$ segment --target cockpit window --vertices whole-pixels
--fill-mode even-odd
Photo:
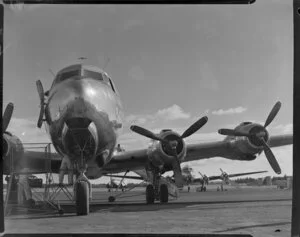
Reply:
[[[103,77],[101,73],[93,71],[88,70],[84,70],[83,76],[92,78],[94,79],[103,80]]]
[[[245,122],[241,123],[241,125],[247,125],[252,123],[250,122]]]
[[[64,72],[58,75],[57,80],[58,82],[59,80],[59,82],[70,78],[76,76],[80,75],[80,70],[72,70],[74,71],[70,71]]]

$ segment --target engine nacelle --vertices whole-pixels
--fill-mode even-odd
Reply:
[[[246,137],[230,137],[226,138],[229,139],[230,143],[234,150],[237,156],[243,160],[252,160],[256,158],[256,154],[262,152],[263,148],[263,143],[253,134],[258,134],[260,133],[264,134],[263,137],[266,143],[269,139],[269,135],[266,129],[262,126],[261,125],[248,122],[241,124],[235,128],[236,131],[245,132],[253,135],[254,136]]]
[[[13,135],[6,131],[3,135],[3,149],[2,153],[3,165],[3,174],[9,174],[11,170],[15,170],[19,168],[20,168],[19,165],[22,158],[24,154],[24,150],[22,142],[17,137]]]
[[[169,148],[163,143],[159,141],[153,140],[148,149],[148,156],[150,161],[155,167],[159,167],[162,170],[168,171],[172,169],[172,164],[176,158],[173,155]],[[177,156],[179,160],[180,164],[183,161],[186,155],[186,147],[185,143],[183,139],[179,139],[178,142],[176,150],[177,152]],[[171,130],[163,130],[157,135],[160,137],[165,140],[171,141],[176,139],[180,138],[180,135],[176,133]]]

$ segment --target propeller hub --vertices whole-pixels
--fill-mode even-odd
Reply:
[[[263,126],[259,125],[257,125],[250,129],[249,134],[251,135],[247,138],[249,138],[250,143],[257,147],[262,147],[264,145],[262,139],[266,142],[269,140],[269,135],[267,131]]]
[[[173,151],[171,150],[176,150],[176,153],[179,154],[183,151],[184,147],[183,140],[177,135],[173,133],[163,136],[165,137],[162,138],[166,141],[168,141],[168,143],[162,142],[161,145],[163,151],[169,156],[174,156]]]

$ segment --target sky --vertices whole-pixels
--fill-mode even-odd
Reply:
[[[260,0],[252,5],[147,5],[88,5],[84,6],[42,5],[10,7],[6,6],[4,12],[4,87],[3,106],[12,101],[16,107],[8,130],[19,137],[24,142],[50,142],[45,129],[38,129],[36,125],[39,109],[39,101],[35,83],[40,78],[46,91],[50,88],[53,78],[51,71],[55,73],[64,67],[79,62],[77,57],[87,57],[85,63],[101,67],[111,76],[121,96],[125,111],[125,121],[123,133],[120,138],[121,145],[128,151],[148,146],[149,140],[131,132],[128,127],[134,123],[158,133],[162,128],[169,128],[181,133],[200,117],[208,115],[208,123],[195,134],[185,140],[187,144],[221,140],[225,137],[216,133],[219,128],[233,128],[243,121],[249,121],[263,124],[276,101],[282,101],[282,107],[276,118],[268,128],[270,135],[293,133],[293,32],[292,1]],[[229,173],[268,170],[268,175],[275,175],[263,153],[254,161],[246,162],[215,158],[189,162],[190,166],[208,175],[218,175],[220,167]],[[283,174],[292,175],[292,145],[272,149],[282,169]]]

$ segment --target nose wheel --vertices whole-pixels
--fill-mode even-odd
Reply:
[[[79,171],[80,174],[79,175],[74,185],[74,196],[75,200],[76,210],[77,215],[88,215],[89,213],[89,204],[91,197],[92,190],[90,189],[92,188],[90,183],[88,179],[85,175],[84,173],[85,169],[81,168]]]
[[[76,209],[77,215],[88,215],[89,213],[89,184],[85,181],[81,180],[75,183],[76,205]]]

